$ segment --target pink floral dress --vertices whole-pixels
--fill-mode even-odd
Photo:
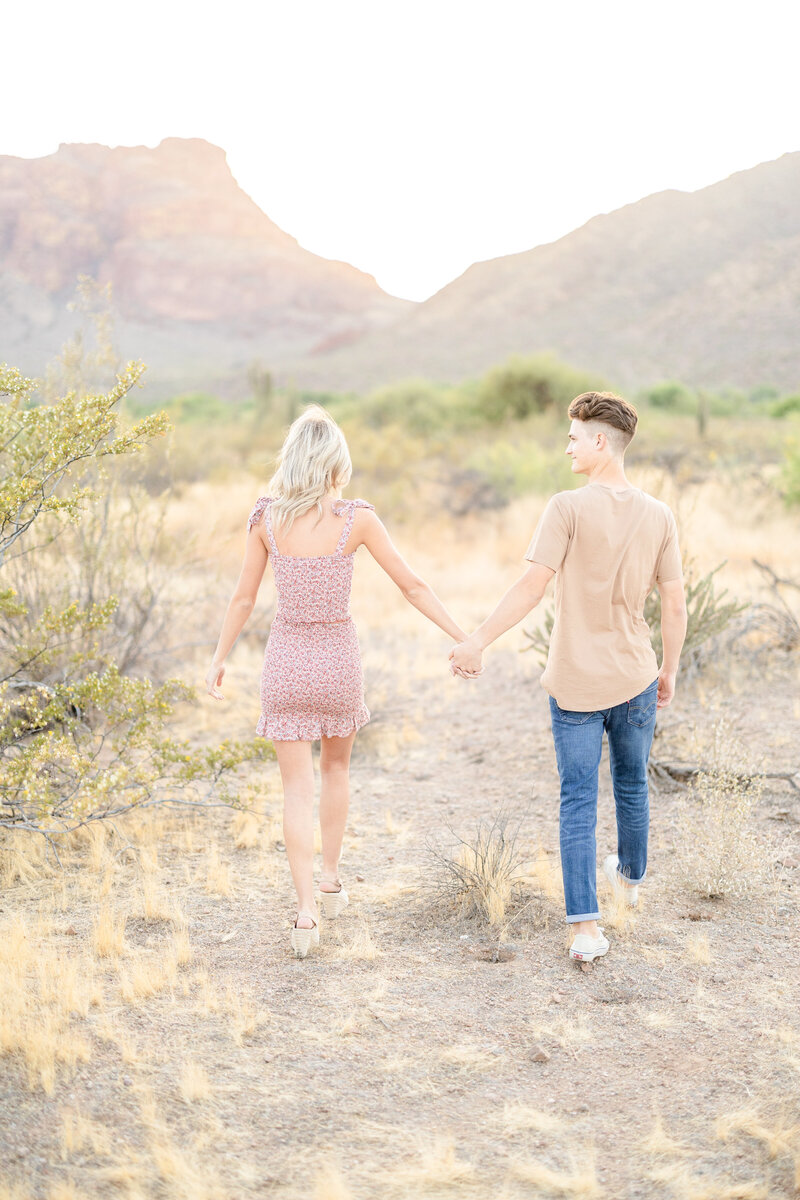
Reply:
[[[247,530],[264,520],[279,603],[267,641],[261,680],[261,716],[255,732],[274,741],[315,740],[325,737],[343,737],[367,724],[370,715],[364,701],[360,653],[356,629],[349,612],[354,553],[343,554],[353,523],[356,508],[375,508],[361,499],[334,502],[334,515],[346,518],[334,554],[309,557],[282,555],[277,549],[271,518],[272,497],[260,497],[250,515]]]

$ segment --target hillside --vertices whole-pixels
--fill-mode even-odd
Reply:
[[[55,154],[34,160],[0,156],[0,318],[4,335],[0,356],[34,372],[42,369],[42,358],[56,353],[76,322],[66,309],[81,273],[112,284],[121,350],[179,376],[237,367],[258,357],[270,365],[308,351],[323,341],[354,336],[403,312],[409,303],[386,295],[372,278],[349,265],[320,258],[300,247],[295,239],[277,227],[236,184],[222,150],[202,140],[169,138],[154,149],[63,144]]]
[[[552,351],[573,364],[600,372],[616,386],[633,386],[674,377],[695,385],[751,386],[769,381],[788,389],[800,385],[800,344],[797,337],[800,289],[800,155],[793,152],[693,193],[665,191],[593,220],[558,241],[521,253],[476,264],[429,300],[403,315],[390,329],[371,332],[354,345],[304,363],[294,374],[310,384],[364,387],[415,374],[452,382],[478,373],[512,353]]]

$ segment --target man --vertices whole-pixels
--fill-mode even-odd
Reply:
[[[657,709],[668,706],[673,698],[679,658],[686,631],[686,611],[680,554],[674,517],[667,506],[629,483],[624,470],[624,453],[635,432],[639,416],[632,405],[612,393],[587,392],[572,400],[568,412],[571,422],[566,453],[572,460],[572,473],[587,475],[586,486],[554,495],[547,504],[525,556],[533,565],[508,591],[485,622],[450,654],[454,672],[468,676],[480,673],[482,651],[539,604],[549,580],[555,575],[555,616],[547,663],[541,682],[550,695],[551,720],[560,780],[560,844],[567,919],[574,929],[570,957],[589,961],[608,952],[609,944],[598,924],[595,838],[599,765],[603,735],[607,734],[617,822],[617,854],[606,857],[603,868],[619,898],[635,906],[646,868],[649,815],[647,768]],[[643,614],[644,602],[655,584],[661,594],[663,659],[659,670]]]

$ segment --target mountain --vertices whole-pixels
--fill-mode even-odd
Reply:
[[[347,341],[402,314],[411,304],[383,293],[372,277],[347,264],[323,259],[301,248],[295,239],[277,227],[236,184],[222,150],[200,139],[167,138],[156,149],[63,144],[55,154],[38,159],[0,158],[0,357],[36,374],[74,330],[76,318],[66,311],[81,273],[111,284],[118,317],[117,337],[123,357],[138,356],[175,379],[202,381],[205,373],[240,368],[257,358],[270,367],[324,345]]]
[[[598,372],[615,387],[628,388],[672,378],[697,386],[753,386],[768,382],[789,390],[800,386],[800,153],[792,152],[693,193],[666,190],[591,221],[558,241],[524,252],[473,265],[459,278],[385,329],[369,332],[352,345],[299,362],[292,374],[308,385],[364,388],[416,374],[448,382],[474,376],[513,353],[552,351],[571,364]]]

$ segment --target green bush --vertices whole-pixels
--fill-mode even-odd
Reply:
[[[769,415],[774,418],[782,418],[793,415],[800,414],[800,394],[793,394],[782,398],[773,404],[772,404],[769,410]]]
[[[568,366],[549,355],[514,356],[505,363],[489,371],[480,382],[477,394],[478,410],[485,421],[495,424],[508,420],[518,420],[556,408],[565,408],[574,397],[582,392],[599,388],[603,386],[596,378]]]
[[[466,459],[465,468],[475,472],[487,481],[500,499],[507,501],[517,496],[533,492],[542,494],[562,490],[574,485],[574,480],[562,452],[546,451],[537,441],[526,440],[514,443],[505,440],[495,441],[483,446]]]
[[[649,389],[643,396],[644,401],[652,407],[669,411],[678,411],[685,412],[693,409],[693,399],[691,393],[680,383],[666,381]]]
[[[800,444],[793,444],[786,451],[780,478],[780,485],[784,501],[790,507],[800,504]]]
[[[164,725],[177,703],[191,697],[191,689],[175,678],[156,683],[121,670],[141,666],[145,626],[157,609],[158,581],[144,574],[126,598],[134,610],[117,620],[118,599],[100,587],[112,578],[106,556],[126,553],[110,536],[94,544],[104,528],[96,523],[88,540],[71,556],[57,539],[66,519],[80,523],[87,505],[98,502],[108,481],[102,463],[140,450],[168,428],[163,414],[148,417],[126,431],[119,428],[118,405],[144,369],[131,363],[110,391],[88,394],[78,386],[51,403],[40,403],[32,383],[15,370],[0,365],[0,565],[6,568],[0,584],[0,761],[0,827],[38,832],[52,844],[52,836],[93,820],[112,818],[138,804],[174,800],[189,793],[197,801],[225,794],[225,782],[239,765],[271,753],[266,741],[199,751],[164,734]],[[79,578],[66,590],[63,577],[77,565]],[[115,573],[125,578],[124,562]]]

